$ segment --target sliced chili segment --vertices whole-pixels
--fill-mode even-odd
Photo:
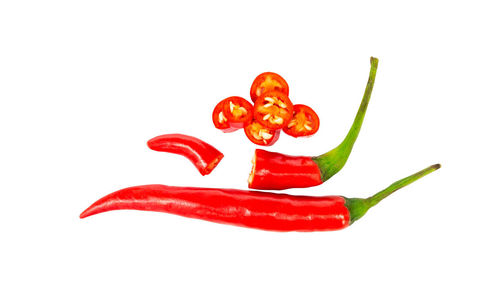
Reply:
[[[241,97],[233,96],[223,100],[223,115],[227,118],[227,122],[229,123],[230,127],[237,128],[242,128],[253,120],[253,105],[248,101]]]
[[[271,189],[278,190],[286,189],[291,187],[298,188],[310,187],[322,184],[321,175],[321,171],[315,162],[309,156],[296,156],[284,155],[279,153],[267,151],[262,149],[256,149],[252,162],[252,169],[248,181],[248,188],[267,190]]]
[[[259,97],[265,93],[272,91],[278,91],[283,93],[288,96],[289,94],[289,87],[286,81],[279,75],[275,73],[271,72],[266,72],[257,76],[253,82],[251,88],[250,93],[252,101],[255,102],[257,99]]]
[[[280,92],[274,91],[265,94],[261,96],[256,100],[254,108],[254,119],[265,127],[272,129],[280,129],[286,126],[292,117],[293,113],[293,105],[288,96]]]
[[[263,146],[270,146],[274,144],[278,139],[280,134],[280,130],[273,130],[265,127],[261,124],[255,121],[247,125],[244,129],[245,133],[249,140],[255,144]]]
[[[149,148],[156,151],[172,153],[181,155],[189,159],[203,176],[210,174],[212,170],[216,167],[224,155],[214,147],[207,143],[197,138],[191,136],[180,134],[164,134],[151,139],[147,143]]]
[[[232,132],[238,130],[239,128],[232,127],[228,121],[228,118],[223,111],[225,100],[221,100],[216,106],[213,111],[212,116],[212,120],[216,128],[221,130],[224,132]]]
[[[299,137],[310,136],[314,134],[318,131],[320,123],[319,118],[315,111],[307,105],[300,104],[296,104],[293,108],[293,115],[291,119],[287,125],[283,129],[285,133],[291,136],[295,137]]]

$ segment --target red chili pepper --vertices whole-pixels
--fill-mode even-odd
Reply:
[[[242,128],[251,122],[253,118],[253,105],[242,97],[235,96],[223,99],[223,113],[226,117],[229,124],[232,128]]]
[[[225,100],[221,100],[215,107],[212,114],[212,119],[215,127],[227,133],[235,131],[240,129],[236,127],[232,127],[228,121],[228,117],[224,112],[224,106]]]
[[[285,133],[293,137],[301,137],[310,136],[314,134],[318,131],[320,123],[319,117],[313,109],[306,105],[301,104],[297,104],[293,106],[293,115],[291,119],[287,125],[282,129]]]
[[[255,121],[254,121],[246,126],[245,125],[244,131],[248,139],[255,144],[263,146],[270,146],[274,144],[279,138],[280,134],[280,130],[274,130],[267,128],[261,124]]]
[[[261,150],[255,152],[254,163],[249,179],[249,187],[256,189],[279,189],[310,187],[321,184],[340,171],[346,163],[351,151],[360,131],[363,120],[366,112],[373,88],[378,64],[378,59],[371,57],[371,67],[368,81],[363,98],[354,121],[347,135],[340,145],[330,151],[319,156],[312,157],[302,156],[291,156],[278,153]]]
[[[202,175],[207,175],[215,168],[224,156],[221,152],[209,144],[201,140],[191,136],[180,134],[167,134],[153,138],[147,142],[149,148],[156,151],[167,152],[182,155],[189,159],[195,166]]]
[[[277,91],[270,91],[257,98],[254,105],[254,119],[269,129],[280,129],[286,126],[292,117],[293,113],[293,105],[287,95]]]
[[[241,190],[167,186],[163,185],[149,185],[126,188],[110,194],[102,198],[93,204],[80,215],[81,218],[108,211],[126,209],[162,212],[209,221],[258,229],[276,231],[325,231],[343,229],[362,217],[370,208],[395,191],[432,172],[441,166],[434,165],[394,183],[387,188],[371,197],[365,199],[357,198],[347,198],[340,196],[300,196]]]
[[[267,92],[274,91],[283,92],[287,97],[289,94],[289,87],[286,81],[279,75],[275,73],[270,72],[266,72],[257,76],[253,82],[251,88],[250,93],[252,101],[254,102],[262,95]]]

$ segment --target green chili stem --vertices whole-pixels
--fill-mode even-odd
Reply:
[[[408,185],[430,173],[440,168],[442,166],[439,164],[435,164],[416,173],[400,180],[395,182],[388,187],[381,191],[370,197],[365,199],[359,198],[346,198],[346,206],[349,210],[350,214],[350,222],[352,223],[362,217],[369,209],[377,204],[382,200],[391,194],[400,189]]]
[[[378,65],[378,59],[373,57],[370,58],[371,65],[368,82],[367,83],[362,101],[359,108],[353,123],[347,135],[342,142],[337,147],[326,153],[312,158],[318,166],[321,172],[322,181],[324,182],[341,170],[346,163],[355,142],[359,134],[373,89]]]

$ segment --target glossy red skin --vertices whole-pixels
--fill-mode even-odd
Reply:
[[[252,171],[253,175],[249,181],[249,188],[265,190],[281,190],[291,188],[301,188],[314,186],[322,184],[320,168],[309,156],[292,156],[260,149],[256,149],[254,160],[254,167]]]
[[[255,101],[254,108],[254,119],[261,124],[267,128],[276,130],[285,127],[293,116],[293,104],[288,96],[278,91],[272,91],[266,93],[260,97]],[[266,104],[265,97],[276,97],[283,101],[286,107],[287,108],[282,108],[287,111],[287,115],[280,115],[284,120],[282,124],[273,124],[267,120],[263,120],[264,114],[258,111],[258,107],[263,106]]]
[[[279,138],[280,134],[280,130],[269,130],[269,133],[273,135],[272,139],[267,140],[267,143],[264,143],[264,140],[259,140],[255,139],[251,133],[252,128],[252,124],[256,122],[254,121],[246,126],[245,126],[244,130],[245,134],[249,140],[253,143],[257,145],[264,146],[270,146],[277,142]],[[259,123],[256,123],[260,126],[263,126]]]
[[[320,197],[308,196],[300,196],[231,189],[223,189],[188,187],[180,187],[160,185],[147,185],[126,188],[107,195],[93,204],[80,215],[81,218],[108,211],[126,209],[162,212],[219,223],[272,231],[326,231],[342,229],[349,225],[350,215],[345,203],[345,198],[338,196],[324,196]]]
[[[243,98],[236,96],[232,96],[234,97],[229,97],[223,100],[223,113],[226,117],[231,128],[235,128],[238,129],[243,127],[251,122],[253,118],[253,106],[250,102]],[[230,108],[230,100],[237,105],[243,107],[247,110],[247,115],[243,118],[237,118],[231,113]]]
[[[220,101],[215,107],[212,114],[212,119],[213,123],[216,128],[221,130],[226,133],[233,132],[239,129],[238,127],[231,126],[229,122],[227,121],[223,123],[219,122],[219,113],[222,111],[227,120],[227,116],[224,114],[223,109],[225,101],[225,99],[221,101]]]
[[[319,118],[315,111],[307,105],[299,104],[295,104],[293,110],[293,116],[301,112],[305,114],[307,119],[312,122],[312,130],[308,131],[307,130],[303,131],[298,131],[295,126],[291,127],[286,126],[282,129],[285,133],[293,137],[300,137],[311,136],[317,132],[319,128],[320,122]]]
[[[266,72],[257,76],[253,82],[250,91],[250,95],[253,102],[254,102],[263,94],[267,92],[274,91],[278,91],[283,93],[289,96],[289,88],[288,84],[283,77],[275,73],[271,72]]]
[[[218,164],[224,155],[214,147],[207,143],[197,138],[191,136],[180,134],[167,134],[153,138],[147,142],[149,148],[156,151],[173,153],[181,155],[189,159],[203,176],[211,173],[211,172]]]

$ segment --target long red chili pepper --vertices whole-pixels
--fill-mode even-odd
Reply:
[[[293,156],[256,149],[253,161],[253,167],[249,179],[249,187],[255,189],[273,189],[278,190],[290,188],[300,188],[313,186],[321,184],[341,170],[346,163],[360,131],[372,92],[375,80],[378,63],[378,58],[371,57],[371,67],[369,77],[364,94],[363,98],[353,123],[347,135],[340,145],[328,152],[318,156],[313,157],[305,156]]]
[[[149,148],[156,151],[167,152],[182,155],[189,159],[195,166],[202,175],[207,175],[213,170],[224,156],[221,152],[209,144],[197,138],[191,136],[180,134],[165,134],[151,139],[147,143]]]
[[[193,187],[177,187],[161,185],[149,185],[126,188],[107,195],[93,204],[80,215],[81,218],[108,211],[125,209],[164,212],[197,219],[264,230],[281,231],[323,231],[343,229],[362,217],[370,208],[395,191],[438,169],[440,165],[436,164],[394,183],[385,189],[369,198],[347,198],[340,196],[298,196],[265,192],[249,191],[230,189],[197,188]]]

